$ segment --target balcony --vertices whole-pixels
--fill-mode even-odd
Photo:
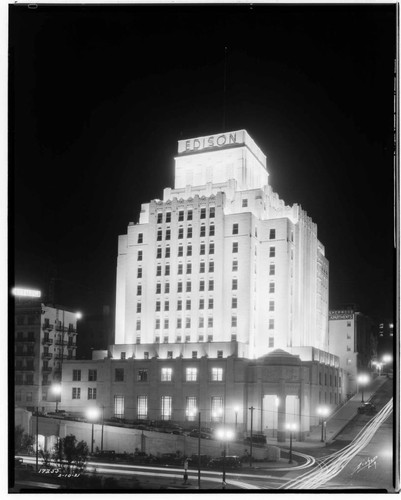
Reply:
[[[53,324],[47,324],[45,323],[42,327],[43,330],[46,331],[53,330],[54,326]]]
[[[69,330],[69,328],[61,325],[55,327],[56,331],[61,331],[59,332],[67,333]]]
[[[48,360],[52,358],[53,356],[53,354],[51,353],[42,353],[42,359],[46,359]]]
[[[63,346],[67,345],[67,341],[66,340],[62,340],[58,339],[55,341],[55,345],[59,346]]]
[[[52,345],[53,343],[53,339],[49,338],[50,337],[46,337],[42,339],[42,345]]]

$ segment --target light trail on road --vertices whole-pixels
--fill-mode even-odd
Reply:
[[[317,466],[310,471],[295,479],[291,480],[278,488],[280,489],[316,489],[322,486],[341,472],[346,466],[371,440],[381,425],[386,421],[393,411],[393,397],[369,422],[358,434],[350,444],[333,454],[317,460]]]

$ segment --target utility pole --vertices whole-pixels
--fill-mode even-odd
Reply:
[[[199,491],[201,487],[201,453],[200,455],[201,449],[201,412],[199,412],[198,415],[198,487]]]
[[[252,405],[249,409],[251,412],[251,419],[250,438],[250,467],[252,467],[252,462],[253,444],[253,412],[255,408]]]
[[[38,422],[39,414],[38,416],[39,411],[39,407],[36,407],[36,471],[38,474],[38,452],[39,448],[38,443],[39,429]]]

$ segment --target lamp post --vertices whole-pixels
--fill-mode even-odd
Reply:
[[[56,414],[58,411],[58,404],[61,400],[61,384],[56,383],[58,384],[52,384],[51,390],[56,397]]]
[[[201,413],[199,410],[198,417],[198,488],[200,491],[201,485],[201,436]]]
[[[317,412],[320,417],[322,427],[321,430],[321,442],[325,442],[326,440],[326,417],[329,415],[330,411],[328,407],[326,406],[320,406],[317,408]]]
[[[91,454],[93,454],[94,438],[94,425],[95,421],[97,421],[99,417],[99,410],[97,407],[93,407],[88,409],[86,413],[87,417],[92,423],[91,442]]]
[[[233,431],[224,427],[219,429],[216,432],[216,437],[221,440],[223,441],[223,475],[222,479],[223,483],[223,487],[225,486],[226,470],[226,450],[227,440],[232,440],[234,435]]]
[[[255,408],[252,405],[249,409],[251,412],[250,432],[250,458],[249,456],[250,462],[250,467],[252,467],[252,462],[253,444],[253,412]]]
[[[370,380],[370,378],[367,374],[363,373],[359,375],[358,374],[357,381],[358,383],[361,388],[361,402],[364,403],[364,387],[369,384]]]
[[[385,365],[391,363],[392,359],[393,359],[391,355],[389,354],[385,354],[384,356],[383,354],[382,361],[385,368]],[[383,369],[383,375],[385,372],[384,367]],[[387,368],[387,372],[388,374],[388,370]]]
[[[290,465],[292,462],[292,443],[293,431],[296,431],[297,429],[297,424],[295,423],[287,423],[286,425],[286,429],[289,430],[290,434],[290,443],[289,460]]]
[[[240,407],[236,406],[234,407],[235,417],[235,434],[237,438],[237,424],[239,408]]]

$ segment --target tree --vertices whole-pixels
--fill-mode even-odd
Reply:
[[[14,443],[15,453],[17,453],[21,450],[22,446],[22,440],[24,432],[24,431],[21,425],[17,425],[15,428],[14,437]]]
[[[84,471],[89,453],[89,449],[85,441],[78,441],[74,435],[71,434],[63,438],[60,438],[56,444],[53,456],[53,460],[58,463],[59,467],[60,468],[64,469],[66,464],[68,474],[75,473],[81,473]]]

